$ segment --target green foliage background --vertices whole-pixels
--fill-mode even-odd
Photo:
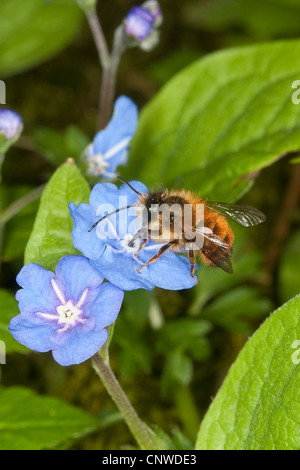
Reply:
[[[233,201],[242,198],[240,202],[257,207],[267,215],[267,223],[247,230],[233,224],[236,239],[233,257],[234,275],[201,266],[198,286],[189,291],[171,292],[160,290],[127,292],[115,329],[111,347],[112,366],[138,412],[145,421],[156,424],[173,437],[175,448],[209,448],[299,448],[299,373],[292,361],[292,342],[299,337],[299,297],[290,300],[299,293],[300,267],[299,199],[300,177],[299,164],[293,162],[300,149],[300,108],[291,102],[291,83],[300,77],[299,0],[185,0],[161,0],[164,18],[159,47],[147,54],[137,49],[128,50],[121,61],[116,95],[126,94],[134,100],[142,111],[128,166],[121,169],[122,177],[141,180],[149,185],[183,186],[213,200]],[[6,223],[2,235],[0,286],[0,337],[7,345],[7,364],[1,366],[0,448],[44,448],[117,449],[135,443],[88,362],[75,367],[62,368],[53,361],[51,354],[35,354],[18,345],[7,332],[8,320],[19,312],[13,295],[17,288],[15,278],[24,262],[37,261],[51,270],[62,255],[73,251],[70,235],[71,223],[65,202],[71,200],[77,203],[88,199],[88,186],[70,157],[76,162],[95,131],[101,74],[96,51],[83,16],[73,0],[2,0],[0,7],[0,76],[7,84],[7,105],[22,115],[25,127],[22,137],[9,151],[2,169],[1,202],[4,215],[13,202],[50,180],[39,204],[35,200]],[[115,29],[134,2],[130,0],[101,0],[101,21],[110,43]],[[211,397],[215,396],[238,355],[236,361],[211,407]],[[28,429],[28,439],[20,438],[22,426]],[[28,410],[33,407],[37,410],[33,421]],[[64,432],[57,436],[54,426],[60,426]],[[21,1],[22,15],[15,14]],[[268,419],[271,432],[265,426],[264,419]],[[280,309],[264,323],[274,309]]]

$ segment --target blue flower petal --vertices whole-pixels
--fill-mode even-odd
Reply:
[[[16,297],[19,303],[19,308],[21,312],[27,312],[27,313],[40,311],[45,313],[54,311],[59,304],[59,302],[55,296],[51,282],[54,277],[54,274],[39,265],[35,263],[31,263],[24,266],[17,277],[17,283],[24,289],[17,290]]]
[[[128,150],[126,147],[126,149],[120,152],[119,152],[114,156],[110,158],[106,161],[107,165],[108,165],[103,174],[104,177],[106,177],[105,174],[106,173],[109,175],[113,173],[115,173],[116,169],[117,166],[126,164],[128,159]]]
[[[112,206],[115,210],[123,206],[123,199],[126,200],[127,205],[135,204],[139,197],[134,191],[130,189],[128,185],[124,183],[119,188],[115,185],[111,183],[97,183],[93,188],[91,192],[89,201],[91,205],[95,211],[99,210],[99,206],[106,204]],[[147,187],[142,183],[138,181],[130,181],[129,184],[137,191],[142,194],[148,192]]]
[[[120,310],[124,296],[124,291],[112,284],[107,282],[102,284],[98,290],[97,289],[98,294],[97,298],[92,302],[90,306],[87,306],[87,310],[88,309],[95,322],[95,330],[99,331],[99,330],[112,324],[116,319]]]
[[[93,260],[92,263],[100,272],[103,276],[113,284],[124,290],[132,290],[140,288],[151,290],[154,288],[154,284],[149,275],[148,268],[143,269],[140,275],[137,271],[141,264],[136,261],[133,256],[122,252],[117,252],[111,247],[108,245],[99,260]]]
[[[178,255],[172,252],[166,252],[159,259],[148,266],[151,279],[156,286],[164,289],[175,290],[188,289],[196,285],[196,280],[190,275],[190,264],[188,259],[182,255]]]
[[[84,362],[94,355],[102,346],[106,341],[108,337],[108,333],[106,329],[103,329],[99,331],[80,331],[80,333],[74,329],[69,337],[67,342],[60,347],[52,351],[54,359],[62,366],[67,366]]]
[[[126,196],[128,199],[128,204],[132,204],[136,203],[136,202],[139,197],[136,193],[129,188],[127,184],[126,185],[125,183],[120,186],[119,191],[119,196]],[[129,184],[137,191],[142,194],[147,194],[148,190],[146,186],[142,183],[138,181],[134,180],[133,181],[129,181]]]
[[[73,304],[77,304],[83,293],[86,289],[94,289],[100,286],[103,282],[103,278],[98,271],[94,269],[88,259],[81,256],[69,255],[71,256],[65,256],[58,262],[55,273],[55,280],[61,288],[65,296],[66,300],[72,300]]]
[[[88,204],[81,203],[78,207],[72,202],[69,205],[70,212],[74,225],[72,235],[74,247],[80,251],[86,256],[91,259],[97,259],[102,253],[105,247],[103,242],[97,235],[97,230],[88,231],[91,226],[99,219],[92,207]]]
[[[15,317],[10,321],[9,330],[13,337],[20,343],[24,345],[30,349],[40,352],[46,352],[58,346],[58,345],[53,336],[54,329],[55,327],[48,324],[37,324],[31,321],[24,315],[20,314]]]
[[[134,102],[125,96],[120,96],[115,103],[113,117],[105,129],[97,133],[93,143],[94,151],[95,154],[100,153],[105,155],[106,153],[126,139],[132,138],[136,130],[138,117],[138,111]]]
[[[97,183],[93,188],[90,194],[89,202],[95,212],[97,211],[100,204],[106,204],[104,203],[110,204],[115,207],[119,206],[118,205],[118,189],[116,185],[111,183]]]
[[[122,221],[127,218],[133,228],[135,227],[136,211],[132,208],[127,211],[120,211],[118,214],[114,214],[98,225],[89,233],[88,229],[103,216],[115,210],[126,206],[135,204],[139,196],[124,183],[119,189],[116,185],[109,183],[99,183],[94,186],[90,196],[90,204],[80,204],[77,208],[73,202],[69,204],[70,213],[74,223],[72,234],[74,246],[85,256],[94,260],[99,259],[107,243],[111,244],[114,248],[118,247],[117,240],[127,232],[127,224],[122,224]],[[146,186],[138,181],[130,181],[131,186],[142,194],[147,192]],[[136,225],[136,232],[139,227]]]
[[[158,260],[141,269],[140,274],[137,271],[139,267],[157,253],[158,249],[148,250],[142,250],[138,256],[139,262],[130,254],[122,252],[117,252],[108,245],[100,259],[92,261],[93,265],[98,269],[103,276],[113,284],[124,290],[133,290],[138,288],[142,288],[148,290],[152,290],[155,286],[170,290],[180,290],[190,288],[197,284],[190,274],[190,264],[187,258],[181,255],[177,255],[170,250],[162,255]]]

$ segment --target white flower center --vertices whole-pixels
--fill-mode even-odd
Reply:
[[[105,160],[105,156],[100,153],[88,157],[87,161],[88,165],[88,172],[93,175],[98,176],[102,175],[108,167],[108,163]]]
[[[74,326],[79,323],[84,323],[85,320],[80,317],[81,313],[82,315],[82,311],[79,307],[78,309],[78,304],[74,305],[72,301],[70,300],[65,304],[63,304],[57,307],[56,310],[58,314],[58,318],[57,323],[63,327],[58,331],[64,331],[69,328]]]
[[[56,313],[51,313],[37,312],[38,315],[46,319],[51,321],[55,321],[59,325],[61,325],[61,328],[59,328],[58,332],[63,332],[70,328],[72,328],[79,324],[85,323],[86,319],[82,318],[83,309],[81,308],[83,305],[88,293],[88,289],[85,289],[80,298],[78,302],[74,305],[73,301],[71,300],[66,301],[65,297],[63,293],[60,289],[57,283],[52,278],[51,283],[53,288],[57,296],[61,303],[56,309]]]
[[[128,232],[120,242],[121,245],[123,249],[123,251],[125,251],[129,253],[133,253],[137,252],[139,248],[141,243],[141,239],[139,238],[135,239],[133,243],[129,247],[129,244],[133,237],[133,235],[129,233]]]

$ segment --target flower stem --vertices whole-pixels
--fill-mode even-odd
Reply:
[[[111,113],[115,87],[116,74],[115,65],[112,60],[102,28],[96,10],[86,11],[86,17],[90,27],[98,53],[99,59],[103,72],[100,92],[99,111],[99,121],[96,128],[103,129],[109,121]]]
[[[101,88],[100,92],[99,109],[99,121],[98,126],[100,130],[105,128],[109,121],[111,116],[114,98],[115,87],[116,77],[116,70],[115,66],[110,65],[110,66],[103,70],[103,74]]]
[[[122,24],[115,30],[112,51],[109,64],[106,68],[103,69],[103,75],[100,93],[99,110],[99,128],[102,129],[107,125],[111,117],[113,105],[115,94],[116,80],[120,59],[125,49],[124,29]]]
[[[98,353],[92,357],[94,367],[107,391],[119,409],[131,432],[142,450],[161,450],[166,448],[162,441],[155,434],[139,417],[121,387],[109,365],[103,361],[103,360]]]
[[[2,212],[2,215],[0,215],[0,223],[4,225],[28,205],[38,199],[39,199],[46,185],[47,184],[42,184],[27,194],[11,204],[6,210]]]
[[[99,58],[101,64],[104,69],[109,65],[110,61],[110,56],[106,41],[96,10],[86,11],[86,17],[90,27],[95,43],[98,52]]]

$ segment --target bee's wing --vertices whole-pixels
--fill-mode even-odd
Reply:
[[[202,246],[201,252],[216,266],[220,267],[224,271],[231,274],[233,273],[233,270],[231,262],[231,250],[228,244],[222,240],[214,234],[210,235],[210,234],[203,233],[204,241],[203,248]]]
[[[233,273],[233,270],[231,262],[231,247],[223,240],[215,234],[210,230],[205,227],[201,227],[194,229],[190,227],[185,224],[184,229],[185,232],[192,240],[195,235],[195,231],[203,237],[203,245],[199,249],[214,265],[220,268],[224,271],[231,274]]]
[[[266,216],[260,211],[250,206],[237,205],[233,204],[225,203],[213,202],[207,201],[206,203],[207,207],[222,215],[226,215],[236,222],[243,226],[247,227],[256,225],[261,223],[266,220]]]

